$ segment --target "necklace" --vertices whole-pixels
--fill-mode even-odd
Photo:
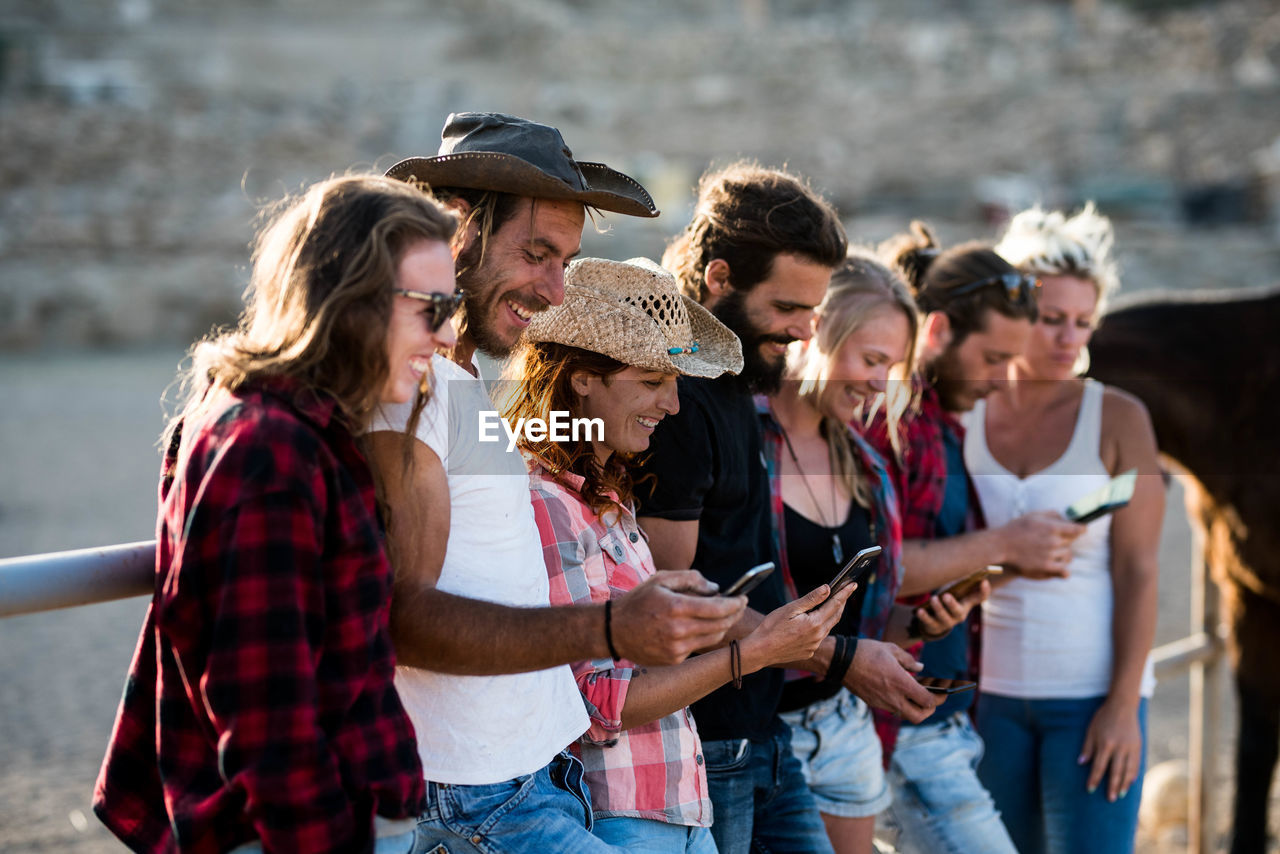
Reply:
[[[824,527],[832,530],[832,555],[836,565],[842,565],[844,558],[843,548],[839,538],[838,526],[827,523],[825,513],[808,481],[808,477],[799,464],[798,458],[785,428],[778,421],[778,426],[796,470],[800,475],[803,483],[814,504],[815,508]],[[833,497],[839,500],[833,475],[831,481]]]

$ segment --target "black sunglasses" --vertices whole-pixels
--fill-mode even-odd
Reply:
[[[1031,303],[1041,284],[1037,277],[1016,273],[1005,273],[946,290],[946,298],[955,298],[974,293],[986,287],[997,284],[1002,285],[1010,302],[1015,305],[1025,305]]]
[[[463,291],[457,290],[449,294],[424,292],[400,288],[393,288],[393,294],[420,301],[428,304],[424,311],[431,332],[436,332],[453,316],[464,300]]]

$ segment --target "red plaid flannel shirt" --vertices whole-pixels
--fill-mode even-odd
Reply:
[[[138,852],[221,852],[258,838],[266,851],[346,852],[371,850],[373,817],[404,818],[418,815],[424,805],[424,785],[411,724],[393,687],[394,655],[388,629],[391,576],[374,510],[374,488],[367,464],[331,399],[279,378],[221,397],[199,419],[185,425],[166,453],[161,478],[155,591],[138,643],[94,797],[96,813],[129,847]]]
[[[964,429],[958,420],[943,409],[934,388],[927,385],[920,389],[918,408],[903,417],[898,426],[902,459],[897,458],[890,446],[885,419],[880,413],[865,435],[887,463],[901,506],[903,540],[935,540],[937,523],[945,497],[947,470],[944,431],[952,431],[963,448]],[[970,615],[969,671],[971,680],[977,681],[977,671],[980,661],[980,609],[975,608]],[[970,481],[969,496],[969,515],[966,521],[966,532],[984,527],[979,501]],[[878,718],[877,723],[885,749],[886,765],[896,739],[896,726],[891,733],[882,724],[885,718]],[[927,601],[927,595],[902,598],[903,603],[914,605]],[[918,644],[912,650],[918,659],[922,646]]]

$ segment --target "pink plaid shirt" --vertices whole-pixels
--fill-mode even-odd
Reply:
[[[690,710],[685,708],[649,724],[621,731],[621,714],[636,664],[607,658],[577,662],[572,666],[592,724],[585,735],[571,747],[584,764],[596,815],[638,817],[689,826],[710,827],[712,818],[701,745]],[[610,513],[603,523],[580,497],[583,477],[565,472],[557,479],[537,463],[531,473],[532,502],[550,581],[550,600],[553,605],[599,602],[625,594],[655,572],[651,553],[630,509],[624,513]]]

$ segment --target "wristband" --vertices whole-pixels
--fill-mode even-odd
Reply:
[[[736,689],[742,689],[742,674],[740,646],[738,640],[731,640],[729,646],[732,683]]]
[[[611,620],[611,610],[612,600],[607,600],[604,604],[604,620],[606,641],[610,655],[616,661],[622,659],[615,647],[612,635]]]
[[[826,674],[822,680],[823,684],[841,684],[851,665],[857,646],[857,638],[840,635],[834,635],[835,649]]]

